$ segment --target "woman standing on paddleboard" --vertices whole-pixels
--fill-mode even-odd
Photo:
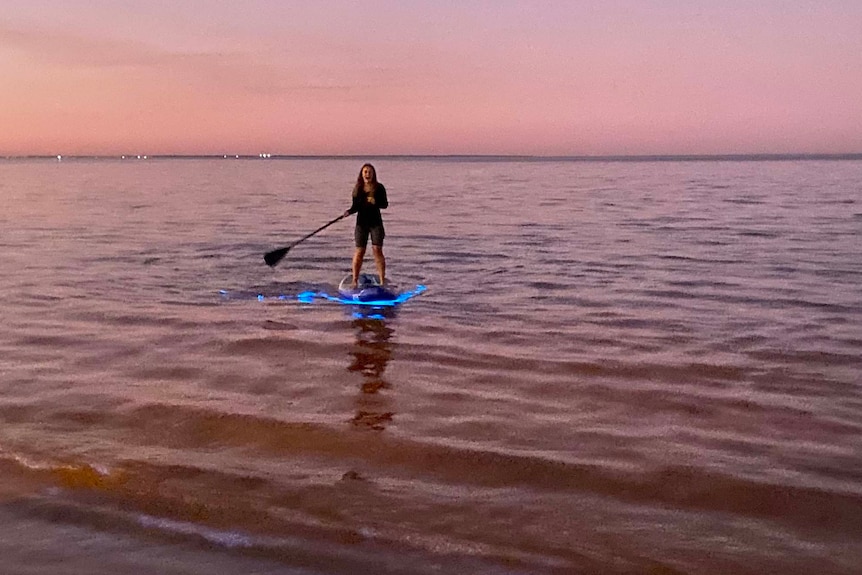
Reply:
[[[371,237],[373,254],[378,272],[381,285],[385,283],[385,258],[383,252],[383,244],[385,233],[380,210],[388,208],[388,201],[385,187],[378,182],[375,168],[371,164],[367,163],[362,166],[352,193],[352,205],[345,215],[357,213],[356,223],[354,235],[356,248],[352,260],[352,276],[354,289],[357,284],[365,253],[369,236]]]

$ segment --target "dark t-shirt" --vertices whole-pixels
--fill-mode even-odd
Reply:
[[[383,225],[382,218],[380,210],[388,208],[388,200],[385,187],[378,181],[374,194],[375,204],[371,204],[367,202],[366,194],[361,191],[353,197],[350,213],[357,213],[356,225],[359,226],[369,228]]]

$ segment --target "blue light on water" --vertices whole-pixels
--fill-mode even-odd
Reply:
[[[355,311],[351,314],[353,319],[374,320],[384,320],[388,318],[384,315],[379,313],[367,313],[360,311]]]
[[[297,294],[297,300],[303,303],[313,303],[314,299],[316,295],[314,291],[305,291]]]
[[[371,309],[389,308],[405,302],[427,290],[426,285],[417,285],[414,289],[403,292],[390,299],[360,301],[344,297],[339,295],[333,296],[324,291],[304,291],[295,295],[282,294],[274,295],[265,295],[261,292],[254,295],[247,292],[245,296],[222,289],[219,293],[221,297],[233,299],[239,297],[243,299],[250,297],[262,302],[268,299],[276,299],[283,301],[295,299],[301,303],[312,304],[318,299],[354,306],[361,306]],[[363,318],[380,319],[383,317],[371,316],[362,313]]]
[[[424,285],[418,285],[413,290],[409,290],[401,293],[396,297],[392,299],[376,300],[369,300],[361,301],[339,296],[332,296],[324,292],[319,292],[318,295],[323,298],[334,302],[351,305],[358,305],[374,307],[391,307],[407,301],[423,292],[428,288]]]

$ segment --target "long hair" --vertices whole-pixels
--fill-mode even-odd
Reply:
[[[365,163],[360,169],[357,179],[356,183],[353,190],[353,197],[357,197],[363,191],[364,185],[364,181],[362,173],[365,167],[369,167],[372,171],[372,178],[371,182],[375,189],[377,188],[378,184],[376,170],[373,165],[369,163]]]

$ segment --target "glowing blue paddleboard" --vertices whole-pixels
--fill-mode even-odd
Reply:
[[[350,303],[362,305],[380,305],[389,306],[398,303],[399,293],[389,286],[381,286],[378,276],[369,274],[360,274],[356,287],[352,287],[352,275],[347,275],[340,283],[338,289],[340,299],[346,303]]]
[[[339,285],[337,295],[331,295],[325,290],[307,290],[294,295],[290,294],[266,294],[258,292],[230,292],[226,290],[219,290],[223,299],[246,299],[254,298],[259,301],[272,300],[297,300],[302,303],[311,304],[321,300],[356,306],[366,306],[373,308],[394,307],[422,293],[427,289],[425,285],[417,285],[413,288],[402,290],[390,285],[382,286],[376,276],[368,274],[361,274],[356,288],[352,288],[352,275],[346,276]]]

